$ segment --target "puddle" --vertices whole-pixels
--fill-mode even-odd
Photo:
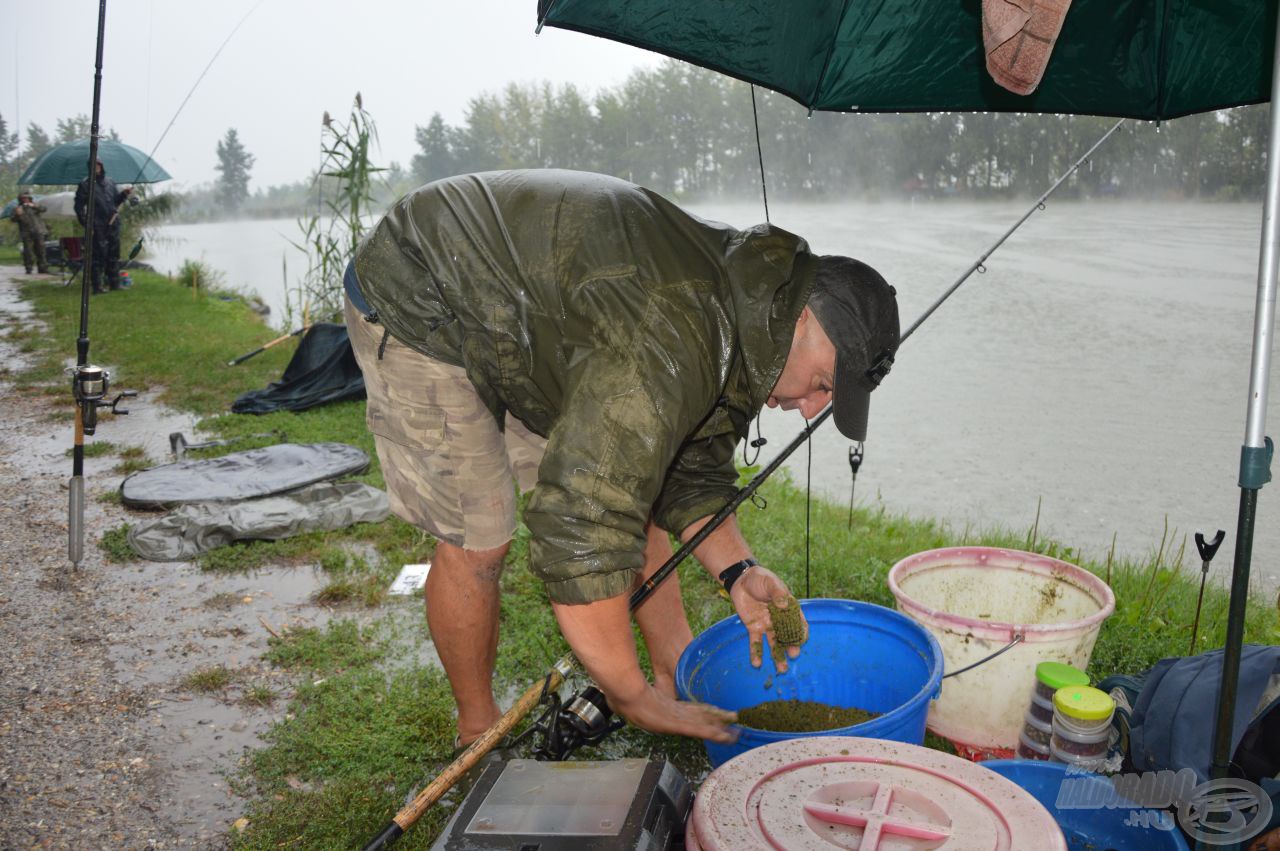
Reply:
[[[310,604],[312,595],[326,582],[321,573],[311,567],[274,568],[241,575],[204,574],[192,563],[139,563],[117,568],[117,605],[129,624],[125,633],[104,636],[110,641],[109,657],[115,662],[122,681],[130,685],[173,683],[198,668],[219,664],[232,668],[256,664],[268,647],[271,630],[325,625],[333,612]],[[213,598],[226,602],[222,605],[206,605]]]

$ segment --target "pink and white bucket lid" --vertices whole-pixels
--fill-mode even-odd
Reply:
[[[714,770],[699,790],[686,834],[686,846],[693,851],[825,851],[837,848],[870,851],[916,851],[923,848],[950,851],[1066,851],[1067,845],[1053,816],[1027,792],[994,772],[962,759],[919,746],[865,738],[831,736],[786,740],[745,752]]]

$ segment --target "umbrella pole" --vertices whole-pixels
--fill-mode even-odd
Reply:
[[[1253,348],[1245,436],[1241,452],[1239,483],[1241,490],[1234,561],[1211,772],[1213,780],[1228,776],[1233,747],[1233,729],[1245,620],[1258,492],[1271,477],[1270,468],[1273,444],[1265,434],[1265,425],[1271,352],[1273,348],[1276,306],[1278,252],[1280,248],[1280,174],[1276,163],[1280,155],[1280,112],[1273,98],[1280,89],[1280,23],[1278,19],[1277,26],[1276,54],[1273,58],[1271,122],[1253,338]]]
[[[82,290],[79,333],[76,343],[77,365],[73,385],[76,407],[73,453],[73,470],[69,485],[68,522],[68,556],[74,567],[78,568],[83,558],[84,468],[84,436],[88,422],[88,433],[92,435],[97,399],[91,397],[96,386],[105,389],[105,384],[87,369],[89,348],[88,321],[90,290],[93,273],[93,235],[96,176],[95,166],[98,148],[106,0],[99,0],[99,9],[91,122],[84,248],[81,286]]]

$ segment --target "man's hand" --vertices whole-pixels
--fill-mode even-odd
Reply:
[[[726,744],[736,741],[739,731],[729,726],[737,721],[737,714],[707,704],[675,700],[663,694],[652,686],[648,686],[633,699],[620,701],[610,698],[612,708],[632,724],[654,733],[683,735]]]
[[[563,633],[582,666],[607,696],[611,708],[635,725],[654,732],[693,736],[723,743],[733,742],[737,734],[727,726],[736,720],[736,714],[703,704],[678,701],[660,692],[647,682],[639,666],[631,624],[627,593],[586,604],[552,603],[552,608]]]
[[[730,592],[730,598],[749,635],[750,660],[753,667],[760,667],[762,663],[762,637],[767,635],[779,674],[788,669],[787,658],[796,658],[800,652],[800,646],[789,646],[784,654],[779,653],[767,604],[771,602],[778,608],[786,608],[793,599],[785,583],[771,571],[758,565],[750,568],[734,583]],[[807,639],[808,630],[806,622],[803,633]]]

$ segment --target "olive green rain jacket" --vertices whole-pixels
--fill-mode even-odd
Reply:
[[[470,174],[428,184],[398,202],[361,244],[354,261],[362,293],[392,336],[428,356],[463,368],[500,424],[507,410],[549,443],[523,518],[532,535],[530,563],[554,602],[586,603],[628,592],[644,562],[644,526],[651,513],[660,527],[675,533],[722,508],[735,494],[734,449],[780,375],[812,281],[813,263],[805,240],[766,224],[743,231],[696,218],[651,191],[605,176],[554,169]]]

